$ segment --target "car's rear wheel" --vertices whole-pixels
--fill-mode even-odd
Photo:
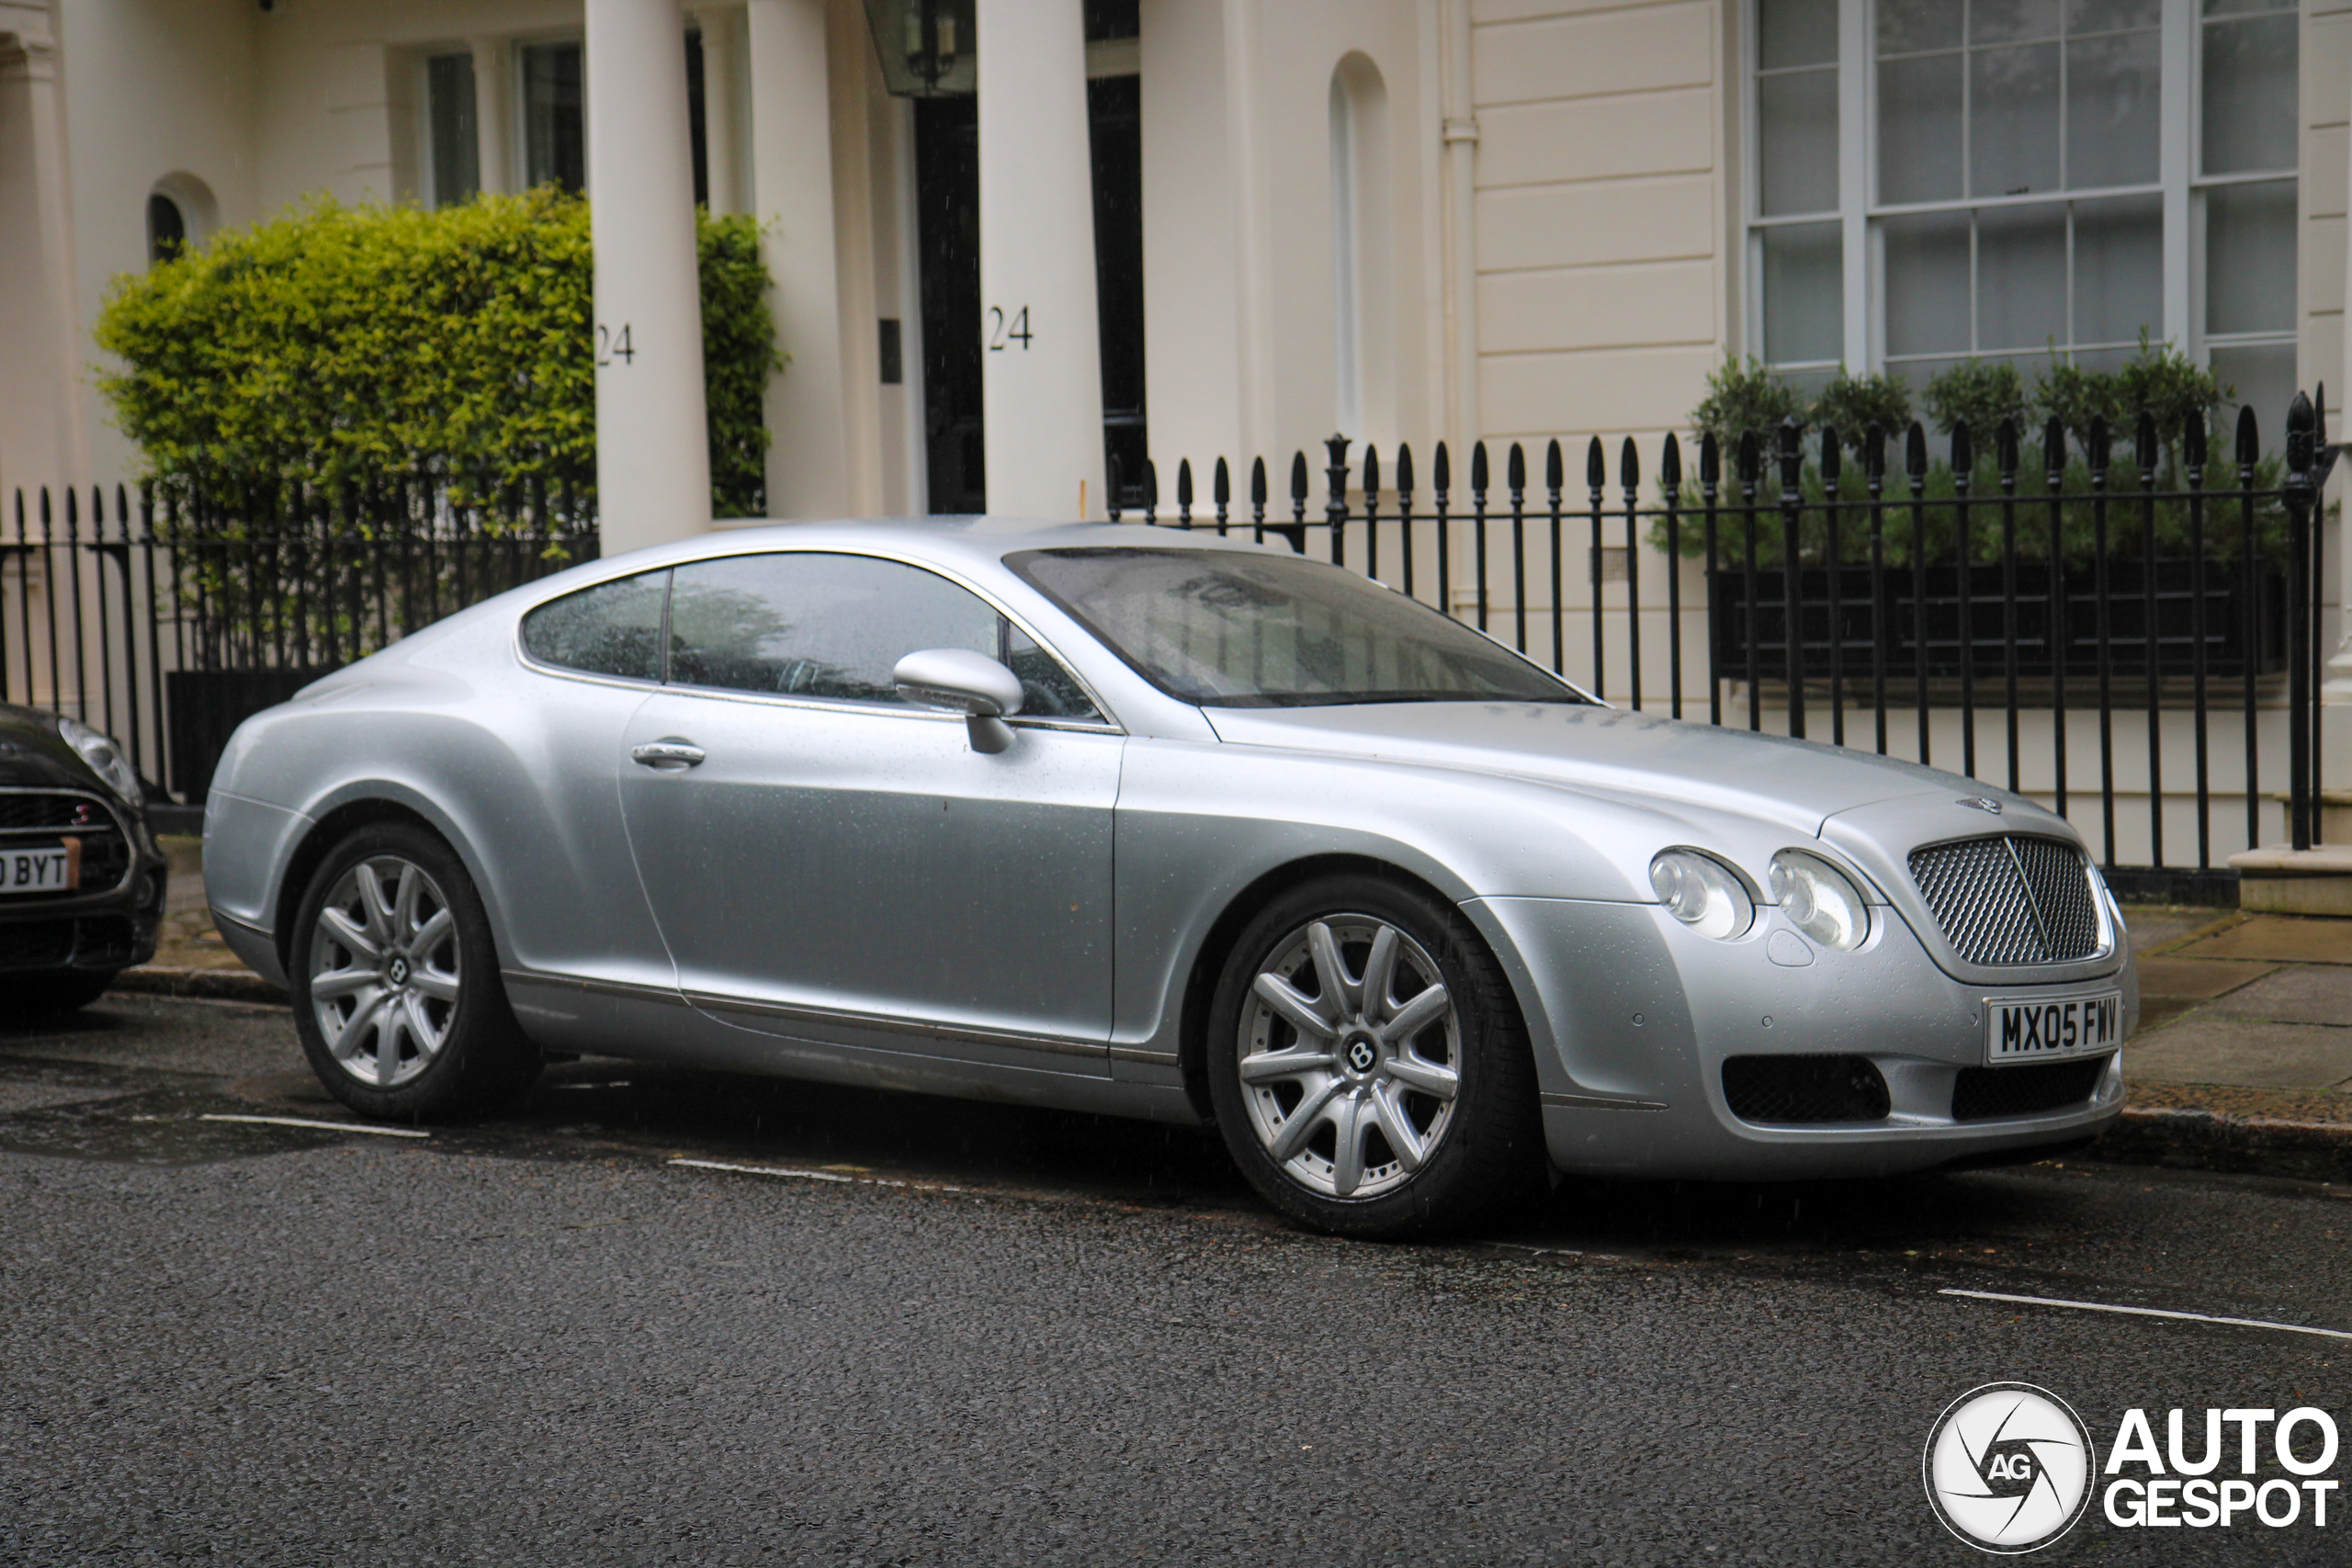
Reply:
[[[459,860],[440,839],[412,824],[386,823],[362,828],[336,844],[317,867],[298,910],[289,973],[299,1034],[315,1073],[343,1103],[368,1116],[425,1120],[496,1111],[516,1102],[539,1074],[540,1055],[516,1024],[504,996],[487,914]]]
[[[116,976],[111,972],[53,971],[19,976],[9,982],[13,997],[27,1016],[54,1015],[75,1010],[95,1001],[108,989]]]
[[[1465,1227],[1541,1179],[1543,1155],[1533,1070],[1523,1025],[1501,968],[1461,912],[1399,881],[1350,875],[1305,885],[1273,899],[1241,932],[1219,981],[1206,1040],[1210,1089],[1221,1128],[1236,1161],[1264,1197],[1295,1221],[1339,1234],[1387,1240]]]

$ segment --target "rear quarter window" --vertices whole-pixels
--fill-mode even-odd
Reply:
[[[523,645],[532,659],[567,670],[655,682],[662,679],[662,631],[671,574],[667,569],[593,586],[554,600],[529,612],[522,622]]]

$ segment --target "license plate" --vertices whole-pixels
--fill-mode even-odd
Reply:
[[[0,850],[0,896],[71,891],[80,886],[82,844],[80,839],[68,837],[60,844],[37,848]]]
[[[2072,1057],[2113,1048],[2120,1043],[2120,992],[2112,991],[2063,998],[2010,1001],[1987,1000],[1986,1062],[1993,1066]]]

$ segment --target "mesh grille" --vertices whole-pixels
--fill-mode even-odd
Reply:
[[[2060,840],[2019,836],[1996,836],[1929,846],[1914,852],[1908,859],[1913,877],[1954,950],[1964,962],[1993,966],[2070,962],[2092,956],[2099,950],[2099,920],[2086,863],[2075,848]]]
[[[0,830],[77,827],[113,827],[113,819],[106,809],[88,798],[62,794],[0,794]]]
[[[1952,1112],[1954,1121],[1965,1122],[2041,1114],[2073,1107],[2087,1100],[2108,1064],[2107,1055],[2093,1058],[2019,1066],[1963,1068],[1956,1077]]]
[[[75,922],[64,919],[32,922],[0,923],[0,969],[52,967],[67,964],[73,956],[75,943]]]
[[[1887,1085],[1876,1066],[1865,1057],[1851,1055],[1748,1055],[1725,1059],[1723,1078],[1727,1104],[1744,1121],[1767,1123],[1871,1122],[1885,1119],[1891,1104]]]

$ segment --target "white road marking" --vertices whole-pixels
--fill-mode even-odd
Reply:
[[[203,1113],[199,1119],[210,1122],[279,1125],[410,1138],[427,1138],[432,1135],[426,1131],[317,1120],[273,1116],[213,1113]]]
[[[673,1156],[668,1163],[673,1166],[771,1177],[801,1179],[845,1184],[860,1184],[944,1192],[964,1192],[966,1189],[949,1185],[846,1175],[835,1172],[791,1168],[766,1168]]]
[[[2293,1332],[2351,1340],[2351,1332],[2262,1320],[2078,1301],[1957,1289],[1941,1289],[1938,1293],[1942,1295],[2045,1306],[2057,1307]]]

